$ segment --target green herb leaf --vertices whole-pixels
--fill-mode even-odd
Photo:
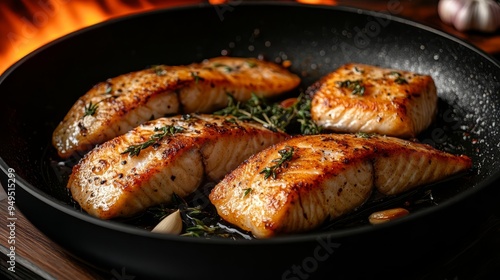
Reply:
[[[393,71],[389,73],[389,75],[394,76],[396,77],[394,81],[396,81],[394,82],[401,85],[404,84],[408,84],[408,81],[404,78],[403,77],[401,73],[394,71]]]
[[[155,74],[159,76],[163,76],[167,74],[167,72],[163,67],[162,65],[154,65],[150,68],[155,72]]]
[[[244,189],[244,195],[243,196],[245,197],[252,192],[252,189],[251,188],[248,188]]]
[[[275,180],[277,176],[277,172],[281,169],[283,164],[286,162],[291,160],[293,156],[294,151],[294,147],[287,146],[283,149],[278,151],[280,158],[278,158],[271,161],[276,163],[275,164],[269,167],[265,167],[260,173],[260,174],[264,174],[264,178],[267,179],[271,176]]]
[[[401,85],[404,84],[408,84],[408,81],[405,79],[401,77],[399,77],[395,79],[395,81],[396,83]]]
[[[205,79],[203,77],[199,76],[200,75],[196,72],[191,72],[191,76],[195,79],[195,83],[198,84],[198,81],[204,81]]]
[[[215,226],[207,226],[202,220],[192,217],[191,218],[196,224],[193,226],[186,228],[186,233],[182,234],[184,236],[191,236],[200,237],[200,235],[207,234],[214,234],[219,228]]]
[[[363,132],[357,132],[356,135],[356,137],[361,138],[365,138],[367,139],[372,137],[370,136],[374,135],[369,133]]]
[[[227,107],[214,113],[215,115],[232,116],[239,120],[249,121],[250,120],[260,123],[265,127],[272,131],[285,131],[295,124],[299,124],[301,134],[318,134],[322,129],[314,123],[311,119],[310,109],[311,105],[311,100],[303,94],[300,94],[296,101],[292,106],[285,108],[276,103],[268,103],[265,99],[252,94],[251,98],[245,102],[236,101],[232,95],[228,94],[228,103]]]
[[[87,116],[93,116],[96,112],[98,108],[98,103],[94,104],[91,102],[89,102],[89,104],[84,106],[84,114],[83,118]]]
[[[184,130],[184,128],[177,126],[167,125],[159,128],[155,126],[154,131],[156,132],[160,131],[159,132],[150,136],[150,139],[143,143],[136,145],[132,145],[130,146],[124,151],[120,154],[124,154],[129,153],[130,156],[138,156],[142,150],[147,148],[152,145],[159,142],[163,137],[173,135]]]
[[[321,133],[322,128],[313,121],[311,117],[311,99],[307,98],[303,95],[299,95],[298,99],[296,103],[293,107],[295,107],[296,115],[296,119],[300,126],[300,133],[307,135],[312,135]]]
[[[365,90],[365,88],[363,85],[361,80],[357,80],[353,81],[349,80],[344,80],[346,81],[337,82],[337,85],[342,88],[347,88],[351,90],[351,94],[360,95],[360,96],[364,94]]]
[[[257,66],[257,63],[253,61],[246,61],[247,65],[251,68],[253,68]]]
[[[226,72],[232,72],[234,69],[231,67],[225,64],[219,63],[214,63],[213,66],[218,68],[220,67],[224,68]]]

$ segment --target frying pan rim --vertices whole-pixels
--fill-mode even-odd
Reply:
[[[153,233],[113,221],[105,221],[75,210],[74,208],[60,201],[27,182],[22,178],[16,177],[17,185],[34,197],[47,205],[75,218],[114,231],[118,231],[143,237],[166,241],[212,244],[236,245],[273,244],[296,242],[306,242],[320,238],[340,238],[363,234],[369,234],[375,231],[398,226],[440,211],[455,204],[492,185],[500,179],[500,170],[496,170],[485,179],[478,183],[476,187],[468,189],[435,206],[419,211],[401,219],[374,227],[370,225],[366,225],[353,228],[334,230],[336,231],[306,233],[275,237],[268,239],[238,240],[216,239],[190,238]],[[72,32],[41,46],[16,62],[0,75],[0,85],[14,71],[32,57],[48,48],[79,35],[110,25],[140,17],[145,17],[158,13],[174,13],[180,10],[199,9],[206,9],[215,5],[203,4],[186,5],[152,10],[117,17]],[[500,63],[490,55],[469,43],[455,36],[426,25],[395,15],[391,15],[390,20],[428,32],[461,45],[480,55],[500,69]],[[239,6],[287,6],[302,9],[334,10],[346,13],[354,13],[382,17],[388,16],[384,13],[364,9],[342,6],[313,5],[298,3],[279,3],[275,1],[268,2],[247,2],[239,4]],[[6,175],[9,167],[0,156],[0,168]]]

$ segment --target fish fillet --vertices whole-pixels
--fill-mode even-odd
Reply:
[[[300,78],[277,64],[252,58],[217,57],[200,62],[182,66],[172,66],[160,65],[144,70],[121,75],[96,85],[80,98],[75,103],[53,133],[52,142],[60,157],[67,158],[76,153],[85,153],[96,145],[126,132],[140,124],[149,120],[170,115],[186,113],[208,113],[226,106],[228,100],[227,95],[232,94],[237,101],[244,101],[250,98],[252,93],[262,97],[271,97],[294,89],[300,82]]]
[[[219,215],[225,220],[245,230],[251,231],[256,238],[266,238],[282,234],[302,232],[314,229],[326,221],[340,217],[355,210],[368,200],[373,191],[377,191],[384,195],[396,195],[425,184],[437,181],[471,168],[471,159],[463,155],[455,155],[443,152],[426,145],[393,137],[372,135],[368,137],[350,134],[323,135],[297,136],[271,146],[252,156],[230,173],[214,187],[209,196],[210,200],[215,206]],[[280,163],[283,156],[279,151],[292,151],[289,159]],[[277,165],[273,174],[266,179],[265,169]]]
[[[174,193],[182,198],[195,191],[203,180],[217,181],[254,153],[285,139],[287,134],[279,132],[273,132],[258,124],[236,121],[230,118],[200,114],[161,118],[147,122],[128,132],[99,145],[85,155],[73,169],[67,185],[75,201],[89,214],[102,219],[133,216],[151,206],[170,202]]]
[[[364,64],[351,63],[342,66],[327,75],[314,84],[308,89],[308,93],[313,96],[311,104],[311,117],[319,125],[331,131],[345,133],[355,133],[359,132],[374,133],[403,138],[411,138],[415,137],[432,123],[437,113],[437,102],[438,98],[435,84],[431,76],[405,71],[378,67]]]

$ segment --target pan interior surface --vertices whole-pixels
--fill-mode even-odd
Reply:
[[[4,73],[0,80],[0,91],[3,98],[0,129],[9,132],[0,138],[0,156],[2,160],[2,169],[13,168],[23,188],[39,201],[43,196],[43,207],[52,208],[57,205],[58,218],[67,223],[75,223],[75,230],[83,229],[90,224],[95,224],[110,241],[116,231],[124,241],[115,241],[120,245],[127,240],[143,239],[147,246],[170,241],[184,244],[186,250],[196,250],[196,246],[206,245],[215,250],[217,244],[232,254],[231,244],[246,245],[246,241],[220,240],[181,241],[179,237],[167,237],[145,233],[130,227],[113,223],[107,228],[106,224],[76,211],[65,186],[69,170],[61,169],[50,142],[52,132],[76,99],[97,83],[111,77],[159,64],[176,65],[186,64],[221,55],[262,58],[280,63],[287,60],[291,62],[290,71],[299,74],[303,80],[298,91],[304,90],[315,81],[345,63],[356,62],[406,70],[431,75],[435,80],[439,97],[439,111],[437,121],[418,137],[420,141],[449,152],[466,154],[473,159],[474,172],[432,186],[433,205],[422,209],[412,216],[421,219],[428,218],[436,212],[461,201],[479,190],[486,188],[500,177],[500,130],[498,120],[500,113],[500,64],[475,48],[450,36],[412,22],[397,18],[397,14],[385,14],[340,7],[327,7],[290,4],[236,4],[232,9],[205,5],[155,11],[109,21],[71,34],[41,48],[23,59]],[[260,250],[274,244],[309,243],[307,249],[316,247],[318,238],[344,237],[375,232],[374,228],[368,225],[336,229],[332,228],[298,236],[278,238],[274,241],[254,240]],[[50,229],[43,221],[47,219],[26,202],[19,201],[22,211],[37,227],[84,259],[89,259],[99,242],[92,248],[84,249],[62,236],[73,231],[69,228]],[[140,265],[148,267],[155,276],[174,272],[155,271],[157,263],[149,259],[127,264],[139,270]],[[100,251],[95,261],[117,268],[117,261],[108,261],[110,256]],[[117,249],[110,249],[113,254],[124,253]],[[286,262],[280,269],[287,268],[290,263]],[[381,229],[392,230],[389,225]],[[301,250],[299,260],[305,255]]]

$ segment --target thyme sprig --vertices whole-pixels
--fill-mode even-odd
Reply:
[[[124,151],[120,154],[124,154],[129,153],[130,156],[138,156],[142,150],[147,148],[152,145],[159,142],[163,137],[173,135],[177,133],[181,132],[185,129],[182,127],[170,125],[166,125],[162,127],[155,127],[154,130],[156,132],[160,132],[150,136],[150,139],[143,143],[135,145],[131,145]]]
[[[185,233],[182,234],[182,236],[191,236],[196,237],[212,235],[216,234],[221,228],[215,225],[207,225],[204,220],[208,218],[199,205],[196,207],[187,207],[185,211],[186,211],[186,218],[187,218],[186,222],[188,225],[185,230]],[[197,216],[201,218],[193,217]]]
[[[323,129],[313,121],[311,117],[311,98],[307,98],[303,95],[300,95],[296,103],[294,110],[296,113],[296,120],[300,125],[300,134],[310,135],[319,134]]]
[[[237,101],[232,95],[228,94],[228,103],[227,107],[214,113],[214,114],[226,116],[230,115],[239,120],[250,120],[258,122],[271,131],[281,131],[285,132],[291,128],[294,124],[300,124],[300,134],[316,134],[321,131],[321,127],[317,126],[311,119],[310,106],[311,108],[311,99],[301,93],[292,106],[286,108],[277,103],[270,103],[263,98],[253,94],[249,100],[245,102]]]
[[[283,167],[284,163],[291,160],[293,156],[294,152],[294,148],[290,146],[286,146],[285,148],[278,151],[280,158],[277,158],[271,161],[275,163],[273,166],[265,167],[260,173],[260,174],[264,174],[264,178],[267,179],[271,176],[275,180],[277,176],[277,172]]]
[[[84,106],[84,114],[82,118],[84,118],[87,116],[91,116],[95,115],[99,106],[97,105],[100,103],[110,98],[111,97],[107,97],[94,104],[91,100],[88,104]],[[107,82],[105,88],[103,95],[111,95],[113,91],[113,87],[111,83]]]
[[[96,112],[98,108],[98,105],[100,102],[93,104],[91,100],[89,103],[89,104],[84,106],[84,114],[82,118],[85,118],[87,116],[93,116]]]
[[[207,226],[202,220],[192,217],[191,216],[191,220],[195,222],[195,225],[190,227],[186,228],[186,232],[181,236],[191,236],[198,237],[202,236],[206,234],[213,234],[220,229],[216,226]]]

